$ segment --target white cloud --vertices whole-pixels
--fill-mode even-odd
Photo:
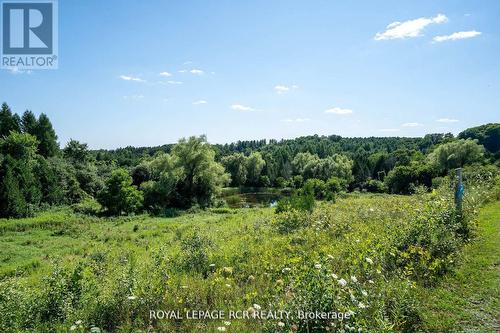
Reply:
[[[288,119],[284,119],[283,121],[289,123],[301,123],[310,121],[310,119],[308,118],[297,118],[293,119],[289,118]]]
[[[254,111],[256,110],[251,107],[238,104],[233,104],[232,106],[231,104],[231,109],[237,111]]]
[[[380,132],[398,132],[401,130],[397,128],[385,128],[383,129],[379,129]]]
[[[178,81],[167,81],[168,84],[179,85],[183,83],[184,82]]]
[[[162,72],[158,75],[165,77],[169,77],[173,75],[172,74],[166,71]]]
[[[344,115],[348,114],[352,114],[354,110],[342,108],[337,107],[333,107],[335,108],[328,109],[324,111],[325,113],[332,114]]]
[[[388,25],[385,31],[377,33],[374,38],[376,40],[401,39],[421,36],[424,28],[431,24],[440,24],[448,21],[447,17],[442,14],[438,14],[437,16],[429,18],[423,17],[416,19],[406,21],[402,22],[394,22]]]
[[[283,85],[276,85],[274,88],[275,92],[279,94],[284,94],[288,92],[293,89],[297,89],[299,87],[296,85],[289,86]]]
[[[144,98],[144,95],[127,95],[122,97],[126,100],[133,100],[135,101],[140,100]]]
[[[473,30],[472,31],[468,31],[456,32],[449,35],[443,35],[434,37],[433,40],[436,42],[440,42],[452,40],[457,40],[471,38],[481,35],[481,32],[480,32]]]
[[[416,127],[421,126],[423,125],[417,122],[407,122],[409,123],[404,123],[400,126],[405,127]]]
[[[456,119],[445,118],[441,118],[435,121],[438,121],[436,122],[447,123],[454,123],[460,121]]]
[[[129,76],[125,75],[121,75],[119,76],[122,80],[129,81],[142,82],[146,82],[146,81],[140,78],[136,77]]]
[[[208,102],[204,100],[199,100],[194,102],[193,101],[193,105],[198,105],[207,104]]]
[[[199,75],[203,75],[204,73],[204,71],[199,69],[193,69],[189,71],[192,74]]]

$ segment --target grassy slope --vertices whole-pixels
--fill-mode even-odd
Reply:
[[[455,275],[446,277],[437,289],[423,290],[422,295],[424,306],[424,331],[435,332],[500,332],[500,200],[482,208],[479,217],[479,226],[476,239],[465,247],[464,251],[463,260]]]

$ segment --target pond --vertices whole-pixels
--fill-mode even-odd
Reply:
[[[222,197],[227,203],[230,208],[244,208],[263,207],[267,207],[274,206],[278,200],[287,195],[286,191],[282,191],[277,189],[267,188],[231,188],[229,189],[224,189]]]

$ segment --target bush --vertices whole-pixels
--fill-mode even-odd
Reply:
[[[100,194],[98,198],[99,203],[106,209],[109,214],[114,215],[120,215],[123,213],[127,214],[139,211],[142,207],[143,201],[143,194],[136,187],[132,185],[132,178],[125,169],[115,169],[112,173],[110,178],[106,182],[106,187]]]
[[[316,203],[312,194],[304,194],[300,195],[294,194],[294,195],[280,199],[277,203],[275,212],[278,213],[292,211],[292,210],[312,212]]]
[[[102,209],[102,206],[95,199],[91,198],[85,198],[85,199],[78,203],[72,205],[71,207],[72,209],[75,213],[79,213],[87,215],[96,215],[100,213]]]
[[[373,179],[369,179],[365,184],[365,187],[368,192],[377,193],[382,193],[386,192],[386,188],[385,184],[381,181]]]
[[[276,215],[273,220],[273,224],[279,233],[283,233],[284,234],[289,233],[308,226],[310,223],[309,218],[309,214],[295,209],[290,209],[290,210],[282,212]]]
[[[309,195],[309,194],[314,196],[315,198],[320,200],[325,198],[327,194],[327,188],[325,182],[319,179],[308,179],[305,183],[302,189],[302,193]]]

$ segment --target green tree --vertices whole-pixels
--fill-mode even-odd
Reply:
[[[18,180],[15,174],[16,161],[11,156],[7,156],[4,160],[0,169],[1,180],[0,183],[0,217],[15,217],[17,218],[26,216],[28,213],[28,207],[25,198],[20,188]]]
[[[500,123],[491,123],[488,124],[471,128],[465,130],[458,135],[458,138],[463,139],[468,139],[477,140],[479,144],[483,145],[486,150],[490,153],[496,155],[500,154]]]
[[[13,115],[11,110],[7,104],[3,103],[0,109],[0,138],[9,135],[10,131],[20,132],[20,124],[18,115]]]
[[[71,138],[63,150],[63,156],[73,162],[84,163],[88,162],[91,158],[87,143],[81,143],[78,141]]]
[[[177,166],[181,167],[183,171],[181,180],[178,186],[179,197],[181,200],[179,203],[181,207],[189,207],[195,203],[203,207],[209,206],[212,202],[216,194],[220,192],[221,187],[225,185],[229,182],[229,176],[225,171],[223,166],[215,161],[215,153],[212,147],[208,143],[204,135],[199,137],[191,137],[188,139],[182,139],[172,148],[172,154],[176,160]]]
[[[479,162],[483,159],[484,151],[484,147],[471,140],[465,140],[461,139],[440,145],[426,157],[429,163],[436,167],[438,171],[442,174],[451,169],[462,167],[468,164]]]
[[[36,127],[35,134],[39,142],[38,149],[39,154],[45,157],[55,156],[59,150],[59,146],[57,142],[57,136],[49,119],[46,115],[42,113],[38,119],[38,123]]]
[[[122,168],[118,168],[112,172],[111,177],[106,181],[106,185],[99,195],[98,198],[99,203],[104,207],[109,214],[114,215],[120,215],[123,213],[127,214],[139,211],[141,209],[143,202],[143,194],[136,187],[132,185],[132,178],[129,174],[128,171]]]
[[[25,133],[27,133],[32,135],[36,135],[37,125],[38,127],[38,121],[35,116],[30,110],[26,110],[23,114],[22,118],[21,119],[21,130]]]
[[[262,156],[259,152],[252,152],[246,160],[246,167],[248,175],[247,178],[247,183],[252,186],[257,186],[259,183],[260,177],[265,166],[265,162]]]
[[[221,161],[222,164],[225,168],[231,175],[231,186],[241,186],[245,184],[247,180],[248,171],[247,168],[247,158],[241,153],[236,153],[231,155],[223,157]]]

